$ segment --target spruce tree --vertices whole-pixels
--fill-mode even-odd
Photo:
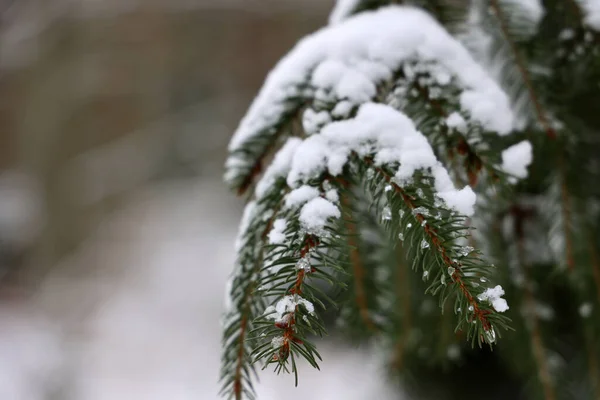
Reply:
[[[222,380],[225,397],[254,399],[252,384],[256,367],[299,375],[298,359],[319,368],[318,338],[333,329],[352,340],[375,340],[391,376],[399,376],[418,393],[425,375],[437,385],[455,386],[455,393],[473,393],[473,385],[493,385],[510,375],[523,399],[600,399],[600,0],[338,0],[327,26],[301,40],[273,69],[230,142],[225,178],[229,186],[248,199],[236,243],[237,259],[228,290],[228,306],[224,317]],[[503,373],[476,382],[466,375],[450,381],[441,378],[459,362],[463,370],[482,358]]]

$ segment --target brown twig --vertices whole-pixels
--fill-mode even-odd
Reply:
[[[283,330],[283,342],[278,354],[274,355],[274,360],[284,361],[288,358],[290,350],[290,342],[302,343],[301,339],[296,338],[295,333],[296,312],[299,310],[297,305],[294,310],[288,314],[287,319],[283,321],[275,323],[275,326]],[[294,294],[300,296],[302,293],[302,287],[306,274],[305,269],[299,269],[296,278],[294,285],[289,291],[290,294]],[[300,253],[300,258],[304,257],[309,254],[310,250],[314,248],[318,245],[318,238],[311,235],[307,235],[304,241],[304,245]]]

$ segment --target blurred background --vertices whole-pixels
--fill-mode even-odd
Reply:
[[[0,400],[74,400],[217,399],[220,350],[220,321],[225,282],[234,261],[233,244],[243,204],[220,182],[227,142],[270,68],[300,37],[324,25],[334,0],[0,0]],[[398,399],[404,397],[386,383],[373,350],[348,346],[332,337],[323,343],[323,371],[318,373],[304,366],[299,389],[293,389],[293,378],[263,375],[259,399],[278,399],[284,390],[288,399]]]

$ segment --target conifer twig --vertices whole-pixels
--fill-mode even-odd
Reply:
[[[239,349],[237,355],[236,365],[233,380],[233,393],[235,397],[235,400],[242,400],[243,384],[243,376],[242,372],[246,355],[245,350],[245,342],[247,339],[250,309],[250,300],[256,285],[249,285],[245,293],[244,299],[243,301],[246,312],[241,314],[241,319],[239,331]],[[264,242],[271,228],[281,206],[282,196],[273,213],[260,236],[261,244],[259,254],[254,264],[254,271],[252,275],[256,275],[260,270],[264,256]]]
[[[460,264],[452,262],[445,249],[442,245],[438,237],[432,229],[426,224],[424,231],[434,245],[433,247],[440,255],[446,267],[454,268],[455,270],[451,276],[454,283],[456,283],[460,291],[466,299],[468,303],[473,309],[474,318],[480,321],[484,330],[488,331],[493,328],[487,317],[488,311],[481,309],[474,295],[468,289],[462,278]],[[381,167],[373,167],[384,178],[387,183],[391,185],[395,192],[400,195],[407,207],[413,210],[415,206],[412,199],[406,194],[404,190],[393,181],[390,175],[385,172]],[[418,212],[415,217],[421,224],[426,218]],[[371,161],[367,159],[366,164],[373,165]]]
[[[471,186],[475,186],[478,180],[478,174],[483,166],[491,176],[495,176],[495,171],[486,163],[484,164],[479,156],[468,142],[463,134],[459,132],[460,139],[454,148],[449,147],[447,151],[448,159],[452,161],[454,152],[455,149],[457,153],[465,156],[468,163],[466,169],[468,179]],[[417,82],[415,86],[419,94],[430,106],[434,110],[435,110],[439,117],[444,119],[448,118],[448,114],[440,102],[435,99],[431,98],[429,90],[421,85]],[[449,138],[447,127],[442,127],[442,133],[447,142]],[[456,174],[459,180],[461,175]]]

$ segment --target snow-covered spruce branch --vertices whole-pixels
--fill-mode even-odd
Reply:
[[[447,165],[452,166],[451,171],[458,182],[468,182],[472,186],[476,185],[482,173],[492,184],[511,181],[510,176],[524,177],[525,171],[517,171],[512,168],[514,164],[509,152],[500,154],[492,149],[490,139],[495,140],[511,133],[510,119],[506,120],[503,125],[482,124],[478,119],[470,115],[476,107],[479,114],[489,114],[494,102],[479,104],[473,108],[460,102],[466,103],[470,100],[461,98],[461,91],[453,90],[461,85],[453,81],[449,73],[436,63],[413,62],[404,64],[404,66],[395,77],[393,85],[386,101],[407,115],[415,122],[418,129],[425,134],[441,159]]]
[[[387,7],[377,11],[364,13],[319,31],[302,40],[293,51],[283,58],[269,75],[263,87],[232,138],[229,148],[231,154],[226,164],[226,179],[234,189],[244,189],[260,171],[261,163],[276,139],[284,139],[291,132],[284,129],[302,105],[312,101],[312,107],[304,113],[305,127],[310,134],[333,119],[347,117],[355,106],[376,97],[378,88],[388,86],[393,82],[394,74],[416,57],[421,61],[436,62],[440,89],[457,89],[443,80],[447,77],[455,77],[459,85],[462,114],[469,115],[487,130],[506,133],[512,125],[512,117],[507,98],[480,67],[474,63],[467,51],[424,12],[413,8]],[[378,29],[372,29],[374,22],[379,23]]]
[[[475,194],[468,186],[458,191],[451,180],[446,156],[439,162],[429,141],[436,140],[433,125],[416,123],[426,132],[418,132],[412,119],[399,109],[398,104],[410,104],[409,94],[398,89],[398,77],[407,75],[408,68],[428,74],[428,79],[417,79],[417,84],[429,93],[436,90],[456,115],[435,114],[435,125],[454,130],[466,143],[469,134],[482,131],[498,135],[508,134],[514,124],[507,97],[469,55],[466,50],[423,11],[410,7],[393,6],[357,15],[304,38],[271,73],[231,141],[226,177],[235,189],[252,181],[263,156],[275,141],[284,143],[254,188],[254,198],[247,207],[240,231],[237,262],[230,291],[231,302],[224,334],[223,390],[236,399],[251,395],[252,362],[275,364],[276,371],[297,372],[296,359],[299,355],[317,368],[318,353],[307,337],[325,333],[317,310],[329,296],[314,281],[339,282],[338,275],[358,273],[351,257],[362,245],[347,238],[361,238],[352,230],[360,224],[339,200],[351,199],[357,186],[364,184],[373,214],[382,221],[391,241],[400,241],[414,269],[422,269],[428,292],[438,296],[441,304],[452,299],[458,319],[457,328],[478,344],[495,342],[498,329],[507,327],[508,319],[501,314],[508,309],[501,287],[490,284],[490,266],[481,260],[478,252],[463,244],[468,232],[463,220],[474,212]],[[489,167],[521,178],[531,158],[531,146],[525,141],[499,155],[479,158],[489,160]],[[302,139],[292,136],[284,121],[302,111]],[[369,296],[367,286],[355,280],[352,284],[358,297]],[[371,319],[363,299],[356,300],[365,324]],[[492,163],[504,158],[502,166]]]
[[[249,398],[254,398],[250,383],[254,369],[251,362],[252,344],[249,333],[254,327],[254,319],[261,315],[265,307],[264,298],[253,295],[258,288],[265,251],[264,244],[273,225],[275,216],[283,203],[284,196],[287,192],[285,178],[280,172],[280,167],[291,155],[299,140],[290,140],[287,146],[281,149],[257,187],[254,200],[248,203],[244,211],[236,244],[237,258],[233,276],[228,285],[226,307],[223,326],[223,344],[224,350],[222,360],[221,379],[223,384],[222,392],[232,394],[237,399],[245,395]]]

